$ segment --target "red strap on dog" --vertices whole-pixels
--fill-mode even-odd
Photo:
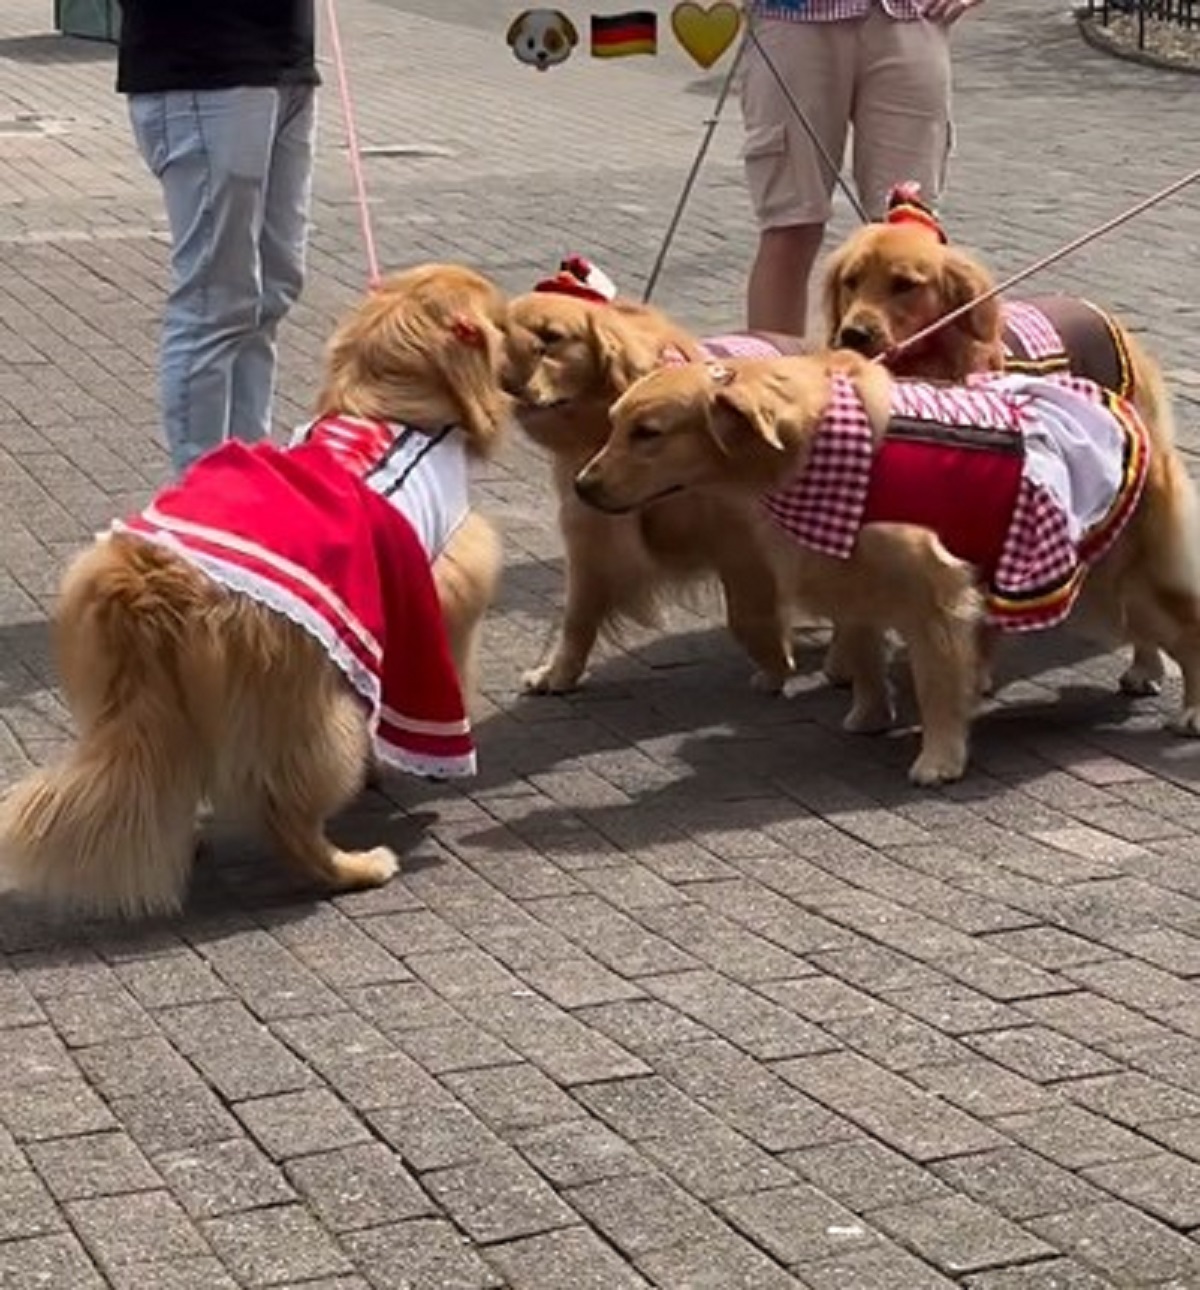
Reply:
[[[912,182],[894,185],[889,194],[885,222],[889,224],[911,223],[924,228],[931,233],[944,245],[949,240],[933,209],[922,200],[919,184]]]

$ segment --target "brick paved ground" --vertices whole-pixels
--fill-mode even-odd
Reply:
[[[508,537],[510,573],[489,637],[482,777],[465,795],[398,784],[364,802],[344,831],[387,835],[409,851],[403,877],[381,893],[324,902],[290,889],[263,857],[217,849],[182,920],[132,929],[52,925],[0,903],[0,1287],[226,1290],[230,1287],[756,1290],[1034,1290],[1200,1285],[1200,868],[1196,863],[1198,750],[1158,733],[1159,704],[1114,698],[1115,661],[1057,642],[1015,652],[1000,706],[979,725],[975,770],[957,789],[917,794],[902,781],[912,736],[858,742],[837,732],[843,697],[815,691],[787,705],[748,692],[744,665],[705,616],[607,657],[577,698],[520,701],[515,684],[545,643],[562,576],[541,468],[516,444],[484,490]],[[161,478],[151,375],[163,256],[158,198],[131,151],[107,49],[48,38],[50,0],[6,0],[0,13],[0,746],[6,777],[52,754],[66,728],[50,671],[44,618],[64,554]],[[490,0],[343,0],[366,143],[379,237],[391,265],[434,256],[474,261],[517,289],[570,249],[588,250],[635,291],[647,270],[716,87],[671,53],[656,62],[573,63],[541,78],[514,63],[499,38],[512,7]],[[1007,271],[1198,163],[1191,81],[1108,61],[1080,45],[1066,14],[1040,0],[997,0],[960,35],[960,150],[946,212],[955,230]],[[1045,278],[1107,299],[1143,328],[1172,373],[1193,448],[1200,372],[1191,356],[1200,292],[1194,195],[1174,201]],[[660,299],[700,328],[735,324],[750,244],[731,113],[671,260]],[[305,409],[321,342],[363,273],[333,94],[328,96],[311,288],[286,337],[285,417]]]

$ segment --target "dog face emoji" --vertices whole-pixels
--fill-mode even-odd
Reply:
[[[513,20],[505,39],[518,60],[541,71],[566,61],[579,40],[576,28],[565,14],[556,10],[539,9],[523,11]]]

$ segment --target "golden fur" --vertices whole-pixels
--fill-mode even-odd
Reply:
[[[568,691],[578,685],[599,635],[619,629],[622,622],[656,623],[662,600],[691,583],[716,578],[724,590],[728,627],[758,667],[757,685],[778,690],[793,666],[787,614],[761,534],[764,521],[757,506],[742,499],[694,495],[666,499],[639,514],[611,517],[581,503],[572,488],[576,472],[602,447],[609,434],[609,407],[635,380],[659,366],[671,349],[688,360],[701,355],[697,340],[656,309],[623,301],[602,305],[555,293],[533,292],[510,301],[507,387],[516,399],[516,418],[528,437],[550,454],[566,560],[566,604],[562,623],[548,659],[524,675],[525,689],[536,693]]]
[[[800,471],[827,405],[833,364],[851,374],[878,435],[887,422],[889,376],[881,365],[839,354],[830,359],[803,358],[725,363],[716,373],[704,363],[656,372],[633,385],[612,409],[613,432],[605,448],[580,472],[575,486],[586,502],[614,513],[635,510],[671,489],[719,488],[744,499],[755,499]],[[851,672],[854,699],[846,727],[857,730],[879,729],[892,721],[881,633],[893,628],[907,645],[923,728],[922,749],[909,774],[916,784],[954,781],[966,767],[969,720],[976,696],[978,633],[982,604],[970,567],[949,554],[931,530],[909,525],[871,524],[863,528],[851,558],[842,560],[816,553],[775,529],[778,558],[787,564],[791,586],[804,601],[832,618],[839,630],[839,659]],[[1181,664],[1185,705],[1172,725],[1183,734],[1200,734],[1200,580],[1195,492],[1174,446],[1158,425],[1150,428],[1153,445],[1149,478],[1136,512],[1113,548],[1089,576],[1075,616],[1078,625],[1126,640],[1143,640],[1166,649]]]
[[[53,626],[63,686],[79,739],[61,763],[36,771],[13,789],[0,806],[0,883],[87,913],[131,916],[172,912],[183,900],[193,858],[195,820],[201,802],[263,829],[284,861],[331,890],[372,886],[389,880],[398,861],[386,846],[362,852],[341,852],[326,838],[325,822],[358,794],[369,761],[366,712],[317,642],[287,619],[219,586],[165,549],[125,534],[100,540],[74,559],[65,576]],[[425,266],[393,277],[349,314],[331,340],[318,412],[338,411],[417,425],[461,424],[477,453],[491,451],[509,410],[498,381],[505,303],[487,280],[457,266]],[[463,690],[470,694],[476,636],[500,574],[499,543],[491,524],[472,512],[432,568]]]
[[[909,224],[874,223],[855,231],[826,261],[822,287],[824,322],[828,344],[850,348],[869,357],[880,356],[942,317],[987,293],[995,286],[992,274],[969,252],[939,242],[927,229]],[[928,380],[964,381],[970,373],[1004,369],[1003,315],[998,299],[991,298],[888,363],[896,376]],[[1170,402],[1159,365],[1129,331],[1116,322],[1131,361],[1134,402],[1146,423],[1169,442],[1174,438]],[[1164,673],[1160,652],[1143,642],[1135,642],[1133,662],[1121,677],[1121,689],[1134,694],[1158,693]],[[994,641],[990,637],[983,645],[989,661]]]

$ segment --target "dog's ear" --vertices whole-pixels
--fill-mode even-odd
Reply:
[[[589,310],[588,323],[589,337],[600,373],[614,395],[621,395],[637,380],[656,367],[657,355],[643,338],[632,328],[620,324],[606,305]]]
[[[729,368],[717,367],[710,370],[715,383],[712,406],[711,433],[721,451],[727,455],[735,455],[740,436],[753,435],[777,451],[784,451],[785,446],[780,436],[778,419],[779,405],[766,381],[747,376],[740,376]]]
[[[577,46],[579,42],[579,35],[575,26],[569,17],[565,14],[560,12],[559,17],[562,32],[570,47],[573,48]]]
[[[472,450],[485,457],[498,441],[508,414],[508,402],[500,386],[498,345],[493,328],[483,316],[465,308],[456,311],[445,325],[438,351],[438,364],[447,383],[447,388],[459,411],[460,420]]]
[[[942,293],[948,312],[966,305],[989,291],[994,284],[991,275],[971,257],[954,248],[947,248],[941,269]],[[973,339],[982,343],[994,343],[999,340],[1001,329],[1001,311],[998,299],[994,297],[975,306],[955,324]]]
[[[505,37],[507,45],[511,47],[514,45],[519,37],[521,29],[532,14],[532,10],[525,10],[520,13],[512,20]]]
[[[832,252],[825,262],[822,274],[820,292],[823,329],[827,345],[835,345],[842,318],[841,299],[842,284],[848,255],[846,248],[842,247]]]

